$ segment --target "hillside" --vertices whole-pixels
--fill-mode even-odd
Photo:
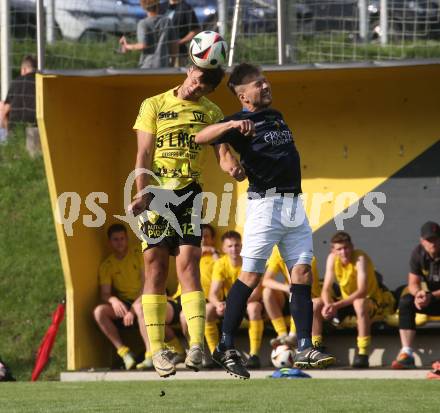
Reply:
[[[59,256],[42,156],[31,160],[25,149],[24,130],[18,129],[6,145],[0,145],[0,355],[10,366],[17,380],[30,380],[36,351],[43,336],[51,320],[51,315],[58,303],[64,296],[64,283]],[[57,379],[60,370],[65,368],[66,350],[65,321],[60,328],[49,365],[43,373],[40,379]]]

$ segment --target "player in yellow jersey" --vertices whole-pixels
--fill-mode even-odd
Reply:
[[[383,294],[376,277],[373,263],[369,256],[361,250],[355,248],[348,233],[340,231],[331,238],[331,251],[327,259],[322,296],[324,303],[322,314],[325,319],[330,320],[336,317],[340,319],[348,315],[356,315],[358,333],[357,342],[358,350],[353,362],[353,368],[369,368],[368,354],[371,341],[371,320],[377,311],[384,311],[384,303]],[[334,300],[333,295],[333,285],[335,281],[339,286],[341,294],[340,299]]]
[[[263,293],[262,291],[264,307],[278,336],[270,341],[273,348],[281,344],[286,344],[293,347],[296,343],[296,330],[294,322],[290,315],[288,298],[290,293],[290,276],[286,265],[280,254],[277,246],[275,246],[267,263],[267,268],[262,280]],[[316,260],[314,256],[311,263],[312,281],[313,323],[312,326],[312,340],[314,347],[322,347],[322,327],[323,319],[321,313],[323,302],[321,298],[321,290]],[[277,279],[277,274],[282,274],[285,278],[281,281]],[[290,328],[289,335],[286,319],[290,321]]]
[[[160,376],[165,377],[175,374],[175,367],[164,344],[164,330],[167,299],[165,289],[170,255],[176,256],[177,275],[182,288],[182,310],[188,323],[190,347],[184,364],[189,368],[197,372],[202,364],[205,316],[205,298],[201,290],[199,268],[201,235],[200,231],[201,199],[201,178],[206,148],[195,143],[194,136],[207,125],[222,119],[223,115],[219,108],[204,96],[215,90],[225,74],[221,68],[206,70],[191,66],[182,84],[161,94],[147,99],[142,103],[134,128],[137,132],[138,147],[135,167],[139,173],[136,178],[137,193],[129,208],[136,215],[140,215],[143,242],[142,246],[146,271],[142,300],[143,310],[153,358],[153,365]],[[229,168],[221,164],[222,169],[236,176],[240,171],[239,166]]]
[[[209,315],[213,310],[213,305],[208,302],[214,264],[219,258],[219,253],[215,248],[215,230],[210,224],[202,224],[202,239],[201,243],[202,255],[200,261],[200,278],[202,289],[206,302],[205,338],[211,354],[217,343],[219,335],[216,321],[212,322]],[[188,333],[187,323],[184,315],[180,311],[180,323],[182,327],[182,331],[186,337]],[[177,290],[173,297],[174,302],[176,303],[175,308],[178,308],[181,300],[181,287],[179,283]],[[203,367],[211,367],[212,363],[211,363],[204,358]]]
[[[239,276],[242,268],[242,258],[240,254],[242,248],[241,237],[239,233],[235,231],[229,231],[222,235],[222,249],[225,255],[214,264],[209,300],[212,306],[209,311],[207,310],[207,322],[213,322],[224,316],[226,305],[225,301],[230,289]],[[249,357],[246,364],[247,368],[253,369],[260,368],[261,365],[259,357],[259,353],[261,346],[264,328],[264,324],[262,316],[263,308],[261,293],[261,288],[256,288],[247,301],[247,313],[249,320],[249,340],[250,344]],[[215,350],[215,346],[218,342],[218,338],[213,344],[211,353]]]
[[[123,359],[126,369],[129,370],[135,366],[135,357],[128,347],[122,341],[117,327],[131,327],[137,319],[140,332],[146,348],[146,358],[140,365],[146,368],[152,366],[151,356],[147,356],[149,346],[147,333],[145,328],[141,304],[141,294],[143,279],[143,264],[142,255],[140,251],[129,248],[127,230],[123,224],[115,224],[110,226],[107,232],[109,243],[112,253],[100,266],[99,271],[100,297],[103,302],[94,309],[94,317],[99,327],[116,349],[119,356]]]

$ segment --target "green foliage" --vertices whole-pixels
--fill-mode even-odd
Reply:
[[[0,402],[3,411],[10,413],[17,412],[29,413],[48,412],[185,412],[305,412],[400,412],[435,412],[438,407],[438,383],[421,380],[347,380],[299,379],[295,380],[279,379],[265,379],[245,381],[231,380],[200,380],[182,381],[168,379],[164,381],[134,382],[94,382],[15,384],[5,383],[1,385]]]
[[[24,128],[17,128],[16,133],[10,134],[8,143],[0,146],[0,289],[1,293],[0,306],[0,355],[10,366],[17,379],[29,381],[36,352],[43,336],[51,321],[51,315],[60,300],[65,297],[64,282],[61,268],[42,157],[31,159],[25,149],[25,137]],[[51,363],[40,378],[45,379],[58,379],[59,372],[65,368],[66,350],[65,323],[61,327],[53,350]]]

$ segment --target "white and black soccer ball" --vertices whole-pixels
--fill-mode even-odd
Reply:
[[[204,69],[213,69],[222,65],[226,62],[228,46],[224,39],[216,32],[212,31],[202,31],[192,38],[189,48],[189,56],[193,63],[197,66]]]
[[[289,346],[282,344],[273,349],[271,355],[271,360],[274,367],[279,368],[289,368],[293,367],[294,359],[294,352]]]

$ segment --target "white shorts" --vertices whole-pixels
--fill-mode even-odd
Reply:
[[[301,198],[284,196],[279,198],[271,197],[248,200],[243,238],[243,246],[241,254],[243,258],[243,271],[264,273],[264,265],[271,254],[274,245],[278,245],[280,253],[290,270],[296,264],[310,264],[313,257],[313,246],[312,231],[305,212]]]

